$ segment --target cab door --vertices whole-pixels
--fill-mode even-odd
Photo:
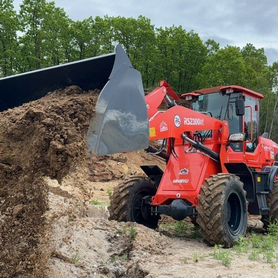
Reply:
[[[246,95],[245,102],[245,113],[243,119],[243,131],[245,135],[245,152],[249,153],[253,153],[256,149],[258,144],[259,124],[259,105],[258,101],[254,98],[247,96]]]
[[[259,166],[259,161],[260,155],[258,154],[259,148],[256,147],[258,147],[259,125],[259,104],[258,100],[249,96],[246,96],[245,101],[245,114],[243,118],[243,131],[245,135],[244,149],[246,161],[250,168],[251,166],[255,167],[255,168]]]

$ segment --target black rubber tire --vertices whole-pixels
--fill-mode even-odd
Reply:
[[[236,241],[246,234],[248,218],[248,206],[246,198],[246,193],[243,188],[243,184],[240,180],[239,177],[231,174],[218,174],[207,179],[201,190],[199,202],[197,209],[198,214],[197,217],[197,222],[201,229],[205,241],[210,245],[221,245],[227,248],[232,247]]]
[[[264,225],[264,229],[267,230],[268,230],[269,224],[274,222],[278,223],[278,180],[274,182],[273,188],[269,195],[268,200],[268,204],[270,209],[269,214],[268,216],[262,216],[262,219],[261,219]]]
[[[197,215],[195,215],[190,217],[189,217],[191,221],[191,222],[195,227],[199,227],[198,223],[197,222]]]
[[[273,222],[278,222],[278,182],[277,180],[274,184],[273,189],[270,195],[270,202],[269,200],[270,208],[270,221]]]
[[[157,228],[160,217],[158,216],[151,215],[149,206],[143,205],[143,197],[150,196],[154,196],[156,192],[156,188],[149,178],[142,177],[133,177],[121,183],[115,188],[113,193],[110,199],[110,205],[108,209],[110,215],[109,219],[114,220],[126,222],[136,222],[145,226],[153,229]]]

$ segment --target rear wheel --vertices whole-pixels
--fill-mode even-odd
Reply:
[[[110,199],[110,207],[108,208],[110,215],[109,219],[114,220],[126,222],[129,221],[138,223],[154,229],[158,226],[159,216],[151,215],[151,208],[147,201],[149,199],[156,194],[156,188],[154,184],[147,178],[143,177],[135,177],[127,180],[121,183],[115,188],[113,193]]]
[[[207,179],[201,190],[199,202],[197,209],[198,214],[197,217],[197,221],[202,231],[205,240],[212,245],[219,244],[225,247],[232,247],[239,238],[245,235],[247,227],[247,206],[246,193],[243,188],[243,184],[237,176],[230,174],[218,174]]]
[[[278,223],[278,180],[277,177],[274,183],[273,188],[269,195],[268,199],[269,209],[270,207],[269,215],[267,216],[262,216],[262,221],[266,230],[268,229],[270,223],[274,223],[274,222]]]

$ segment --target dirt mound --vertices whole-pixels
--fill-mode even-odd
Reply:
[[[137,151],[139,152],[134,152],[122,154],[115,154],[111,156],[94,157],[91,159],[89,167],[90,171],[90,180],[94,182],[104,182],[114,180],[121,179],[127,176],[142,174],[140,167],[142,165],[156,165],[163,169],[165,168],[165,160],[162,158],[151,154],[144,151]]]
[[[7,111],[0,114],[0,249],[0,277],[8,277],[16,275],[43,275],[42,264],[45,259],[45,252],[41,247],[47,232],[44,214],[48,208],[48,190],[42,177],[47,176],[60,181],[76,166],[86,162],[86,143],[84,139],[87,131],[90,119],[93,115],[97,96],[95,91],[83,92],[80,88],[73,86],[61,91],[56,91],[41,99]]]
[[[47,262],[55,253],[56,229],[63,230],[62,226],[81,216],[93,214],[88,207],[89,201],[99,202],[106,195],[103,202],[107,202],[106,188],[101,184],[91,183],[97,181],[101,182],[120,179],[126,176],[141,173],[139,165],[144,164],[153,164],[154,157],[143,152],[138,152],[127,154],[120,154],[89,159],[87,155],[86,136],[90,120],[94,115],[95,104],[98,95],[96,91],[83,92],[79,87],[72,86],[62,90],[55,91],[40,99],[1,113],[0,118],[0,246],[0,277],[7,277],[20,275],[29,276],[41,276],[45,274]],[[155,164],[164,164],[159,158]],[[63,222],[65,215],[67,222]]]

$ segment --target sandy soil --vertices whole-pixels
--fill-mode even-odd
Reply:
[[[248,255],[234,255],[230,269],[226,267],[212,257],[213,248],[208,246],[200,239],[179,238],[171,235],[167,236],[161,231],[154,231],[140,225],[128,223],[118,223],[114,221],[108,221],[107,203],[109,199],[106,189],[115,187],[117,181],[112,182],[91,182],[85,185],[94,188],[93,200],[100,200],[102,204],[94,205],[89,202],[74,217],[61,211],[61,208],[70,206],[70,201],[65,201],[66,197],[59,197],[60,205],[54,202],[53,208],[58,209],[61,216],[55,220],[53,236],[53,251],[49,262],[47,276],[52,277],[90,277],[95,274],[99,277],[199,277],[277,277],[277,269],[273,269],[270,264],[248,260]],[[134,241],[130,241],[128,234],[131,225],[136,228],[137,234]],[[257,220],[250,220],[250,226],[260,225]],[[52,195],[51,199],[57,201],[56,197]]]
[[[90,159],[87,154],[86,135],[90,120],[94,115],[94,105],[97,97],[95,92],[82,92],[78,87],[71,87],[61,91],[56,91],[39,100],[0,114],[0,277],[146,277],[277,277],[277,268],[273,269],[270,264],[250,261],[246,255],[238,256],[234,259],[230,268],[225,267],[211,256],[213,249],[205,244],[199,239],[186,239],[169,235],[161,230],[155,231],[133,223],[120,223],[108,220],[109,195],[113,189],[124,177],[143,174],[139,166],[143,164],[165,166],[162,159],[144,152],[137,152]]]

